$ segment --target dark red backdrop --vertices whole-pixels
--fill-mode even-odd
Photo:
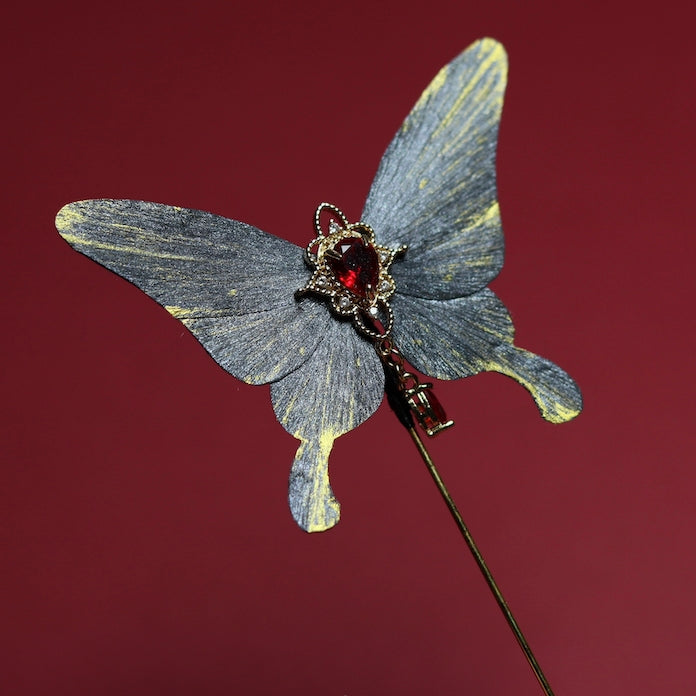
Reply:
[[[693,360],[694,20],[674,1],[642,9],[635,3],[370,3],[204,3],[186,10],[164,3],[56,3],[52,10],[24,2],[8,12],[2,45],[4,209],[3,237],[2,570],[0,577],[0,670],[4,693],[21,695],[104,694],[500,695],[541,693],[407,439],[386,409],[337,442],[332,459],[333,486],[344,507],[336,530],[308,537],[293,524],[286,505],[286,480],[296,443],[274,420],[266,388],[243,385],[220,370],[181,325],[132,287],[71,250],[53,229],[53,215],[64,202],[91,197],[134,197],[215,211],[304,245],[316,203],[331,199],[357,218],[382,151],[421,91],[439,68],[478,36],[492,35],[506,44],[512,64],[499,150],[500,197],[507,238],[507,264],[494,286],[515,317],[520,343],[564,365],[583,387],[587,411],[570,425],[544,423],[524,390],[500,375],[486,375],[437,387],[458,427],[432,443],[432,451],[559,696],[693,694],[696,689],[693,589],[696,585]]]

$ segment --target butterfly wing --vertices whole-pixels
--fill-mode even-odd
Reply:
[[[442,299],[465,296],[482,288],[496,276],[502,266],[504,247],[496,189],[495,162],[497,138],[507,74],[506,55],[502,45],[490,39],[483,39],[470,47],[439,72],[420,98],[386,150],[371,188],[361,218],[373,227],[381,243],[391,247],[407,245],[408,251],[402,260],[393,266],[393,275],[400,293],[434,299]]]
[[[92,200],[68,204],[57,214],[57,230],[74,248],[136,285],[186,325],[210,354],[229,373],[252,384],[272,382],[272,402],[280,423],[301,442],[291,469],[289,495],[291,511],[298,524],[307,531],[321,531],[337,524],[340,508],[329,486],[328,458],[334,439],[363,422],[375,411],[382,399],[384,374],[372,345],[357,335],[351,324],[334,319],[324,302],[305,296],[298,302],[293,293],[305,285],[309,276],[301,248],[245,224],[204,212],[145,202],[122,200]]]
[[[581,394],[576,384],[565,371],[546,359],[513,345],[514,328],[506,308],[493,292],[486,288],[467,297],[438,301],[399,295],[393,299],[394,316],[402,318],[394,326],[395,340],[409,360],[424,373],[440,379],[451,379],[470,376],[483,371],[496,371],[511,377],[528,389],[545,419],[557,423],[569,420],[576,416],[582,408]]]
[[[302,251],[295,245],[267,234],[249,225],[205,212],[139,201],[105,199],[76,202],[66,206],[57,214],[56,225],[61,235],[77,250],[136,285],[186,325],[209,353],[222,367],[236,377],[252,384],[272,382],[296,369],[309,359],[332,320],[325,308],[313,302],[297,302],[292,293],[306,283],[308,272],[302,258]]]
[[[442,69],[422,95],[385,152],[361,217],[374,228],[380,242],[389,246],[408,245],[406,255],[391,268],[398,289],[392,301],[395,339],[406,357],[423,373],[446,379],[469,376],[485,370],[497,371],[514,378],[529,390],[546,419],[558,423],[578,414],[583,405],[578,387],[566,373],[551,362],[513,345],[514,329],[506,308],[486,286],[498,273],[503,263],[504,246],[496,188],[495,161],[498,131],[507,76],[507,59],[503,47],[492,39],[479,40]]]
[[[282,426],[295,437],[301,440],[290,474],[289,501],[293,517],[302,528],[311,532],[326,530],[337,523],[339,518],[339,506],[330,488],[328,472],[328,459],[335,438],[362,424],[376,409],[382,400],[384,389],[384,372],[373,346],[359,335],[350,323],[335,320],[330,330],[304,366],[271,385],[271,396],[274,409]]]

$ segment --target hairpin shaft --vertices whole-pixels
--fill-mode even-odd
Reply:
[[[457,525],[485,580],[505,618],[546,696],[555,696],[543,672],[513,615],[470,532],[456,506],[423,442],[412,424],[407,429],[430,473],[454,520]]]

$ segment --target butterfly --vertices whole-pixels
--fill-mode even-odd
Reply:
[[[250,384],[269,384],[274,412],[282,426],[300,441],[290,472],[289,497],[291,513],[300,527],[308,532],[323,531],[337,524],[341,510],[330,486],[328,460],[334,441],[372,416],[384,396],[385,374],[373,342],[317,293],[298,293],[317,279],[316,270],[307,260],[307,250],[243,223],[206,212],[140,201],[103,199],[74,202],[58,211],[56,229],[72,247],[136,285],[183,323],[221,366],[232,375]],[[375,243],[386,249],[405,250],[399,259],[390,258],[390,334],[406,360],[424,374],[441,379],[463,378],[485,371],[497,371],[517,380],[530,392],[545,419],[559,423],[575,417],[583,406],[576,383],[556,364],[513,345],[514,327],[505,306],[487,286],[502,268],[504,245],[496,187],[495,153],[507,73],[507,58],[502,45],[491,39],[481,39],[440,70],[415,105],[383,155],[360,219],[363,229],[373,230]],[[343,250],[362,243],[343,240]]]

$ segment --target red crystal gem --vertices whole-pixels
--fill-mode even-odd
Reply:
[[[368,285],[375,289],[379,275],[379,261],[375,249],[360,238],[346,238],[339,241],[332,249],[340,255],[341,259],[327,257],[327,263],[337,279],[341,284],[353,293],[361,297],[366,297]]]
[[[430,389],[426,388],[422,388],[410,395],[408,399],[412,409],[416,416],[421,427],[429,434],[434,434],[440,430],[452,424],[447,417],[443,407]]]

